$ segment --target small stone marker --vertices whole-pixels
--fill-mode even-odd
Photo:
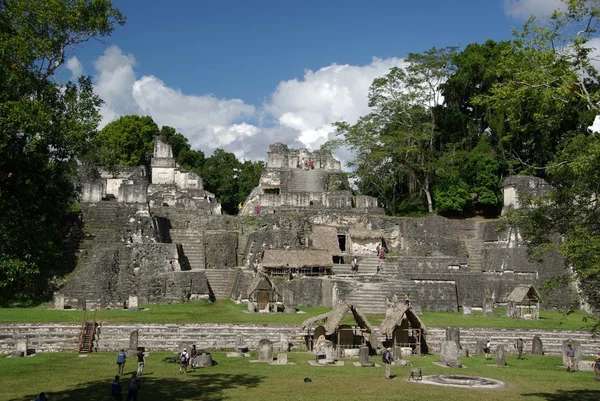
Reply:
[[[288,362],[287,353],[279,353],[277,357],[277,364],[280,365],[287,365]]]
[[[472,310],[471,306],[467,306],[463,305],[462,310],[463,308],[463,315],[466,316],[472,316]]]
[[[279,351],[282,352],[288,352],[289,350],[289,344],[290,344],[288,335],[285,333],[280,333],[280,338]]]
[[[129,356],[137,355],[138,343],[139,334],[139,330],[132,330],[130,334],[129,345],[128,352]]]
[[[369,348],[367,347],[361,347],[359,350],[359,362],[361,366],[371,366],[374,364],[369,362]]]
[[[536,334],[533,338],[532,347],[532,354],[537,355],[543,355],[543,346],[541,338],[537,335]]]
[[[209,367],[213,365],[213,361],[211,353],[204,353],[206,352],[199,354],[196,358],[196,363],[198,366],[205,367]]]
[[[138,296],[136,295],[130,295],[129,298],[128,305],[128,309],[131,310],[138,310]]]
[[[581,347],[579,342],[574,340],[564,340],[562,346],[562,354],[563,366],[568,367],[568,364],[566,354],[567,348],[568,350],[568,345],[571,344],[575,352],[574,361],[575,366],[577,367],[582,358],[582,354]]]
[[[501,344],[496,347],[496,365],[499,366],[506,366],[505,357],[506,352],[505,351],[504,346],[505,345]]]
[[[456,327],[448,327],[447,329],[446,327],[445,337],[446,341],[453,341],[457,344],[457,349],[461,349],[460,338],[460,329]]]
[[[485,316],[490,316],[494,314],[494,307],[493,309],[494,303],[491,301],[486,301],[484,305],[484,309],[483,311]]]
[[[479,338],[476,341],[476,354],[484,354],[484,349],[486,345],[487,341],[485,339]]]
[[[513,302],[509,302],[506,304],[505,311],[506,317],[511,317],[513,316],[514,306]]]
[[[80,298],[78,299],[77,300],[77,309],[82,310],[86,310],[86,302],[85,298]]]
[[[332,342],[328,340],[323,340],[318,343],[316,352],[318,364],[329,364],[335,362],[334,357],[334,347]]]
[[[248,352],[248,346],[245,344],[244,339],[242,334],[238,334],[236,337],[236,351],[239,353],[244,353]]]
[[[23,357],[27,356],[28,341],[27,337],[20,335],[15,337],[16,342],[15,343],[15,351],[12,352],[12,356],[15,357]]]
[[[248,300],[247,309],[249,313],[256,313],[256,308],[254,302],[250,300]]]
[[[283,291],[283,298],[284,312],[288,313],[292,313],[296,312],[295,308],[294,307],[294,296],[293,291],[289,288],[285,288]]]
[[[258,361],[261,362],[266,362],[270,363],[273,362],[273,344],[270,340],[266,339],[263,339],[259,341],[258,346]]]
[[[456,365],[459,363],[458,358],[458,348],[456,342],[452,340],[448,340],[441,343],[440,361],[441,363],[449,366],[460,367]],[[462,364],[459,365],[462,366]]]
[[[55,309],[59,310],[63,310],[65,305],[65,295],[58,292],[54,292],[53,296],[54,308]]]

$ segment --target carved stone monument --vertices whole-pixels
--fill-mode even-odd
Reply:
[[[335,355],[333,343],[327,339],[322,341],[318,342],[316,351],[317,361],[320,364],[328,364],[335,363],[334,355]]]
[[[532,348],[532,354],[535,355],[543,355],[543,346],[542,341],[540,337],[536,335],[536,336],[533,337]]]
[[[447,327],[445,333],[445,340],[448,341],[453,341],[457,344],[457,349],[461,349],[460,338],[460,329],[456,327]]]
[[[267,339],[261,339],[258,344],[258,362],[266,362],[270,363],[273,362],[273,342]]]
[[[129,296],[128,305],[128,309],[131,310],[138,310],[138,296],[136,295],[131,295]]]
[[[480,338],[478,338],[476,342],[476,348],[475,353],[480,355],[483,354],[484,354],[484,349],[486,345],[487,340]]]
[[[287,365],[288,362],[287,353],[279,353],[277,356],[277,364],[280,365]]]
[[[137,354],[138,345],[139,331],[140,330],[132,330],[130,334],[129,345],[128,352],[129,356],[133,356]]]
[[[289,352],[289,349],[290,343],[288,335],[284,333],[280,333],[280,337],[279,350],[281,352]]]
[[[505,358],[506,354],[503,344],[499,344],[496,348],[496,365],[499,366],[506,366]]]
[[[15,337],[15,350],[10,354],[14,357],[23,357],[27,356],[28,341],[27,337],[26,337],[22,335],[19,335]]]
[[[256,313],[256,307],[253,301],[249,300],[248,299],[247,309],[249,313]]]
[[[466,316],[472,316],[472,310],[471,306],[467,306],[463,305],[462,309],[463,311],[463,315]]]
[[[63,310],[65,305],[65,295],[58,292],[54,292],[53,297],[54,309],[61,310]]]
[[[361,366],[365,367],[370,366],[374,366],[374,363],[370,362],[369,361],[369,348],[367,347],[361,347],[359,350],[359,362]]]
[[[453,340],[449,340],[442,342],[441,347],[440,358],[440,362],[445,365],[453,367],[461,367],[462,363],[458,359],[458,355],[459,351],[456,342]]]

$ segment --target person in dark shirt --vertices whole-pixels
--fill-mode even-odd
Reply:
[[[135,371],[129,381],[128,388],[128,392],[126,400],[129,401],[137,401],[137,397],[139,390],[141,386],[141,380],[137,377],[137,373]]]
[[[137,370],[137,374],[138,376],[142,376],[146,361],[146,358],[144,352],[143,353],[140,349],[136,355],[138,363]]]
[[[111,397],[112,395],[114,401],[121,401],[122,399],[122,386],[120,380],[120,376],[116,375],[114,380],[111,385]]]
[[[118,375],[121,376],[123,375],[124,366],[126,362],[126,358],[127,354],[125,353],[124,348],[120,348],[120,349],[117,355]]]

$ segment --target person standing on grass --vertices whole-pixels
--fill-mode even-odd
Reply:
[[[186,349],[184,349],[179,356],[180,360],[180,366],[179,373],[187,373],[187,371],[189,360],[189,354],[188,354]]]
[[[515,343],[515,348],[517,349],[518,353],[518,360],[522,360],[524,358],[522,357],[523,351],[524,343],[522,339],[523,338],[518,338]]]
[[[382,361],[385,365],[385,378],[390,380],[391,376],[391,365],[392,359],[391,352],[391,348],[387,348],[382,357]]]
[[[190,364],[192,369],[194,369],[196,368],[196,364],[197,352],[196,345],[192,345],[192,348],[190,352]]]
[[[112,395],[114,401],[121,401],[122,399],[122,393],[123,393],[119,375],[116,375],[114,380],[111,385],[111,397]]]
[[[595,359],[593,367],[594,367],[595,376],[596,380],[600,380],[600,352],[597,356],[597,358]]]
[[[138,376],[142,376],[146,361],[146,357],[144,353],[140,350],[139,350],[136,356],[137,356],[137,362],[138,360],[137,369],[137,374]]]
[[[487,360],[491,359],[491,342],[489,339],[486,343],[484,350],[485,355],[485,359]]]
[[[127,356],[124,350],[124,348],[120,348],[120,349],[117,355],[117,360],[116,362],[118,366],[118,374],[119,376],[123,376],[124,365],[125,365]]]
[[[129,381],[128,388],[128,392],[126,400],[129,401],[137,401],[137,398],[139,390],[141,386],[141,381],[137,376],[137,372],[133,372],[131,377]]]
[[[567,370],[569,372],[573,372],[577,369],[575,367],[574,360],[575,352],[570,343],[566,352],[567,362],[568,363]]]

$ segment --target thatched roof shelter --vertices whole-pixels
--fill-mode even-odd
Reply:
[[[281,293],[280,291],[272,279],[268,275],[259,272],[255,276],[250,284],[249,284],[247,292],[248,297],[250,297],[252,293],[258,290],[269,290],[274,292],[277,296],[281,297]]]
[[[336,330],[347,313],[351,312],[357,325],[366,331],[367,333],[374,334],[374,328],[373,328],[364,314],[352,304],[342,300],[332,311],[310,318],[304,321],[300,327],[300,330],[310,329],[320,325],[324,326],[327,335],[333,334]]]
[[[508,302],[513,302],[519,304],[524,303],[528,301],[536,303],[540,301],[541,297],[536,289],[533,285],[518,285],[510,294],[507,299]]]
[[[336,227],[330,226],[322,226],[316,225],[312,227],[312,232],[311,236],[313,247],[316,249],[327,251],[332,255],[339,255],[342,253],[339,246],[338,236],[338,232]]]
[[[375,229],[376,230],[364,228],[349,228],[349,234],[352,239],[381,239],[384,235],[383,230]]]
[[[333,266],[333,261],[330,253],[324,250],[304,249],[299,250],[265,250],[263,255],[262,266],[265,268],[280,268],[288,265],[292,268],[317,267],[324,267],[329,268]]]
[[[407,319],[412,328],[419,328],[425,330],[425,326],[416,314],[412,310],[410,306],[403,304],[404,305],[399,305],[392,309],[391,313],[383,320],[379,327],[379,332],[384,335],[391,336],[396,326],[400,326],[403,320]]]

